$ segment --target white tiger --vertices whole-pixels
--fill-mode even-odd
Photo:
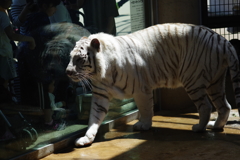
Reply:
[[[238,69],[239,64],[237,56],[233,47],[225,38],[205,27],[186,24],[164,24],[162,25],[156,25],[140,31],[124,36],[114,37],[110,35],[102,33],[91,35],[87,38],[86,37],[77,42],[75,47],[71,52],[71,59],[66,71],[67,75],[75,82],[88,79],[92,79],[92,93],[93,93],[89,123],[89,127],[85,136],[76,140],[75,145],[80,146],[91,144],[96,136],[99,127],[108,111],[109,101],[113,98],[121,99],[133,97],[138,107],[141,116],[138,122],[134,125],[134,129],[139,130],[147,130],[152,126],[153,106],[153,89],[161,87],[173,88],[184,87],[189,96],[195,104],[198,110],[200,119],[198,124],[194,125],[191,129],[195,132],[203,131],[207,128],[218,129],[222,129],[227,121],[231,107],[226,99],[225,90],[225,76],[229,67],[236,98],[237,105],[240,103],[240,86],[239,79],[240,77]],[[209,99],[213,103],[218,113],[218,119],[214,122],[209,121],[212,107]]]

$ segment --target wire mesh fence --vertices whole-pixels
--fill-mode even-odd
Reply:
[[[208,8],[208,16],[226,16],[239,15],[240,13],[239,11],[240,7],[239,9],[239,4],[240,0],[207,0]]]
[[[230,41],[230,40],[235,39],[240,39],[240,32],[239,32],[237,32],[233,34],[228,31],[231,29],[236,27],[234,27],[229,27],[225,28],[217,28],[213,29],[214,31],[226,38],[226,39]],[[238,27],[236,28],[239,28],[239,31],[240,31],[240,27]]]
[[[204,25],[211,28],[216,32],[223,36],[228,40],[236,39],[240,39],[240,0],[202,0],[202,19],[203,25]]]

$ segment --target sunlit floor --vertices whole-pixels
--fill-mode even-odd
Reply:
[[[240,155],[240,124],[237,110],[235,109],[231,111],[228,123],[225,127],[224,131],[219,132],[208,130],[202,133],[195,133],[191,131],[192,125],[198,123],[198,113],[182,113],[170,111],[157,112],[153,118],[153,127],[148,131],[137,132],[133,130],[133,124],[137,121],[133,121],[127,124],[114,129],[107,133],[101,139],[100,135],[91,146],[81,148],[77,148],[71,146],[48,156],[41,160],[53,160],[57,159],[62,160],[96,160],[94,159],[103,160],[107,159],[120,160],[206,160],[213,159],[222,160],[239,159]],[[216,119],[216,113],[212,113],[211,119]]]

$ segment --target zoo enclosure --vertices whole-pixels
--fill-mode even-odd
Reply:
[[[218,33],[223,36],[228,40],[237,39],[239,40],[240,38],[240,0],[201,0],[202,12],[202,24],[210,28],[211,28]]]

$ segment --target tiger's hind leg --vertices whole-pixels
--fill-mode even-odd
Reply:
[[[204,87],[198,87],[195,89],[185,89],[187,92],[190,98],[194,103],[197,108],[197,109],[199,113],[199,124],[197,124],[193,125],[192,130],[195,132],[200,132],[205,131],[208,123],[209,122],[212,108],[212,106],[210,102],[206,93],[206,91]]]
[[[134,130],[148,130],[152,126],[153,108],[153,95],[152,91],[147,92],[149,93],[138,93],[134,95],[134,99],[137,106],[139,110],[140,116],[140,118],[138,122],[133,126]]]
[[[231,107],[226,98],[225,89],[225,76],[221,76],[224,78],[221,78],[216,82],[212,84],[207,89],[207,91],[208,95],[216,109],[218,113],[218,117],[216,121],[210,121],[208,124],[207,128],[214,129],[223,129],[224,126],[227,122],[231,108]]]

